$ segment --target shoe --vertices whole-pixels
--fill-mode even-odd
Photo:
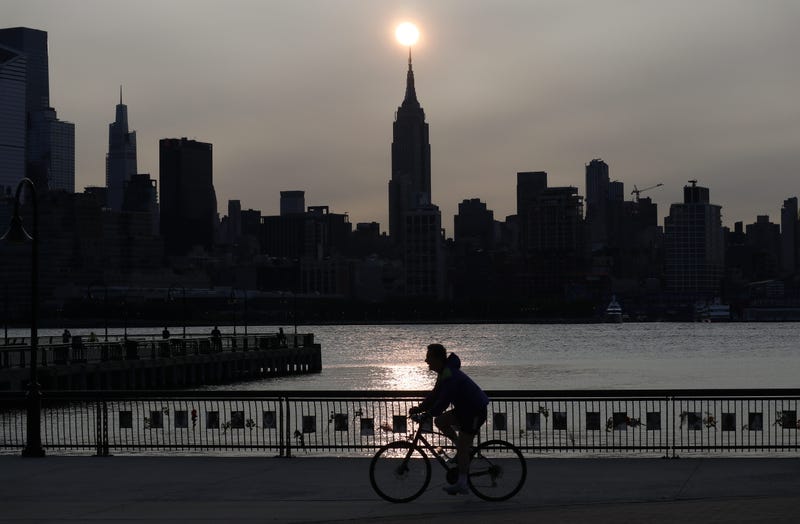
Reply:
[[[451,495],[464,494],[468,494],[469,492],[468,486],[466,485],[453,484],[453,485],[443,487],[443,491]]]

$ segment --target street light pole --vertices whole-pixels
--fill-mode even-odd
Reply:
[[[8,345],[8,285],[7,282],[4,286],[4,345]]]
[[[231,294],[229,298],[229,302],[232,306],[233,320],[232,318],[233,324],[233,335],[236,336],[236,301],[235,288],[231,288]]]
[[[104,286],[104,334],[105,342],[108,342],[108,290],[107,286]]]
[[[169,287],[168,292],[168,302],[172,302],[172,291],[178,287],[180,287],[182,291],[182,307],[183,311],[182,328],[182,337],[185,341],[186,337],[186,323],[187,319],[186,300],[186,291],[184,286],[179,286],[176,284],[174,284]]]
[[[41,444],[41,391],[37,371],[38,346],[38,207],[36,189],[34,183],[28,178],[23,178],[17,185],[15,196],[14,213],[8,230],[1,239],[14,243],[22,243],[31,240],[31,317],[30,340],[31,353],[30,374],[27,397],[27,430],[26,445],[22,452],[24,457],[43,457],[45,452]],[[32,236],[27,233],[23,227],[19,211],[21,191],[26,184],[29,188],[33,207]]]
[[[244,325],[244,331],[246,337],[248,333],[247,314],[247,293],[246,289],[243,290],[244,304],[244,317],[243,321]]]
[[[104,334],[105,342],[108,342],[108,287],[103,283],[104,291],[103,316],[104,316]],[[92,303],[94,298],[92,292],[92,287],[100,284],[90,284],[87,288],[87,297]]]
[[[182,297],[183,319],[183,328],[182,335],[185,342],[186,339],[186,324],[187,320],[186,297],[186,292],[185,287],[181,286],[182,292]]]

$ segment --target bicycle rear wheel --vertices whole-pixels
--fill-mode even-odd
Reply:
[[[431,469],[430,462],[426,454],[420,448],[405,441],[396,441],[381,447],[372,459],[369,472],[371,485],[377,494],[386,500],[397,503],[408,502],[417,498],[426,490],[431,478]]]
[[[527,473],[526,462],[519,449],[507,442],[500,440],[490,440],[482,443],[473,450],[470,463],[468,481],[469,487],[480,498],[490,501],[501,501],[510,498],[520,491],[525,481]]]

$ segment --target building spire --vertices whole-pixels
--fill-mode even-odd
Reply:
[[[120,85],[120,104],[121,106],[123,102],[122,101],[122,85]]]
[[[408,102],[413,103],[419,105],[416,95],[414,77],[412,66],[411,51],[411,47],[409,47],[409,58],[408,62],[407,83],[405,97],[403,106]]]

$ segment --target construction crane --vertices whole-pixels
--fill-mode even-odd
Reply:
[[[634,189],[632,190],[631,194],[635,195],[635,201],[638,202],[640,194],[642,193],[658,187],[663,186],[663,183],[658,183],[658,184],[639,190],[636,185],[634,185]]]

